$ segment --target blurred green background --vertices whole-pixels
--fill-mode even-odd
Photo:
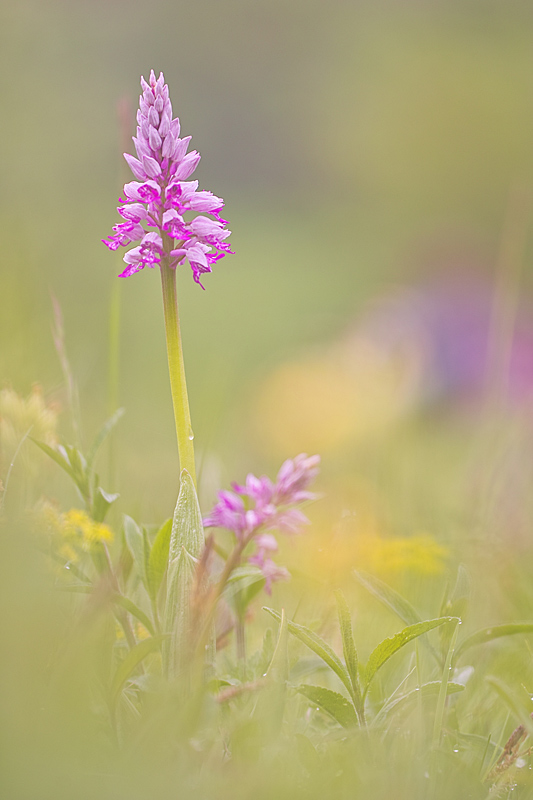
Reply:
[[[240,477],[249,469],[272,472],[289,452],[266,446],[257,396],[269,371],[339,339],[372,299],[395,287],[425,279],[441,250],[478,267],[490,282],[497,261],[511,187],[518,181],[529,185],[533,166],[533,8],[530,3],[463,0],[350,2],[343,0],[207,0],[166,2],[20,0],[2,3],[0,56],[4,73],[1,182],[2,260],[0,381],[24,395],[38,381],[49,400],[66,404],[59,362],[53,344],[51,291],[58,297],[64,316],[67,348],[80,395],[84,441],[88,443],[109,412],[109,312],[113,292],[121,292],[119,403],[127,409],[115,441],[115,472],[108,480],[123,494],[123,508],[154,522],[167,514],[176,494],[177,462],[167,371],[158,274],[147,270],[116,285],[122,261],[100,243],[118,219],[115,208],[124,181],[119,106],[133,134],[140,75],[163,69],[176,113],[203,159],[197,173],[201,185],[224,197],[235,254],[219,263],[201,291],[185,268],[179,274],[180,305],[195,438],[200,459],[213,464],[212,486]],[[339,448],[325,462],[325,471],[366,463],[367,452]],[[283,395],[271,409],[269,425],[284,408]],[[390,442],[379,463],[390,469]],[[526,267],[521,292],[526,292],[532,276]],[[63,413],[62,432],[70,436],[67,412]],[[419,453],[422,473],[429,462]]]

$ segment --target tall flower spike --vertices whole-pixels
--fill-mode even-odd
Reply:
[[[232,251],[227,240],[230,233],[220,215],[224,205],[223,200],[210,192],[198,190],[198,182],[188,180],[201,160],[198,151],[187,152],[191,137],[180,138],[180,123],[178,118],[173,119],[168,87],[161,72],[157,80],[153,69],[148,82],[141,78],[142,91],[137,118],[138,127],[133,140],[137,157],[128,154],[124,156],[136,180],[124,185],[125,198],[117,209],[124,221],[113,227],[114,234],[102,241],[112,250],[132,244],[137,244],[123,256],[127,266],[119,277],[130,276],[147,266],[152,267],[158,266],[163,258],[169,258],[169,266],[174,269],[181,263],[188,262],[192,270],[194,279],[201,287],[201,274],[213,271],[211,265]],[[188,211],[188,219],[183,218]]]

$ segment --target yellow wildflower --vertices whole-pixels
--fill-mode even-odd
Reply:
[[[113,538],[113,534],[110,528],[106,525],[102,523],[98,523],[91,519],[84,511],[77,509],[72,509],[62,515],[63,528],[62,531],[64,536],[68,538],[77,538],[80,542],[81,546],[86,550],[90,550],[94,544],[111,542]]]
[[[40,506],[36,514],[37,527],[44,530],[50,537],[57,552],[67,560],[72,561],[79,560],[81,552],[90,552],[98,543],[110,543],[113,539],[113,533],[109,526],[92,520],[85,511],[73,508],[64,513],[60,513],[56,507],[46,500]]]
[[[408,571],[425,575],[433,575],[442,572],[444,568],[444,562],[448,555],[448,551],[427,534],[399,538],[363,537],[357,541],[357,555],[360,566],[366,570],[377,574],[388,575],[396,574]]]
[[[449,551],[428,535],[419,535],[399,538],[384,536],[371,532],[352,536],[334,535],[325,543],[323,534],[306,540],[306,547],[299,548],[299,564],[308,574],[335,582],[341,582],[350,576],[354,569],[363,570],[387,579],[406,573],[425,575],[435,575],[443,572]]]

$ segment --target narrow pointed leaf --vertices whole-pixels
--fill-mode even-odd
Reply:
[[[191,633],[191,615],[190,598],[197,560],[190,555],[183,546],[181,552],[169,565],[167,600],[165,614],[165,630],[170,635],[163,648],[163,667],[165,675],[171,678],[176,677],[186,666],[189,660]]]
[[[169,562],[173,561],[179,554],[183,546],[195,559],[200,556],[205,543],[202,518],[194,483],[187,470],[182,470],[180,477],[180,489],[173,519],[169,550]]]
[[[351,702],[342,695],[326,688],[317,686],[303,684],[297,687],[297,691],[308,699],[312,704],[320,706],[324,710],[344,728],[349,728],[357,725],[357,717],[354,707]]]
[[[456,662],[464,652],[474,646],[481,645],[502,637],[520,634],[528,634],[533,633],[533,622],[523,622],[519,623],[514,623],[498,625],[483,629],[478,631],[464,639],[458,646],[455,651],[454,662]]]
[[[358,659],[353,635],[351,619],[348,607],[344,596],[340,590],[335,593],[337,604],[338,615],[343,645],[343,651],[345,664],[350,678],[353,689],[353,696],[360,702],[360,690],[358,674]]]
[[[382,641],[374,650],[370,656],[364,672],[365,691],[378,670],[397,652],[409,642],[429,631],[453,620],[458,621],[457,618],[447,617],[442,617],[437,619],[420,622],[413,625],[409,626],[393,636]]]
[[[288,621],[288,631],[297,638],[323,660],[333,671],[340,679],[350,693],[352,689],[350,679],[347,669],[333,650],[324,640],[312,631],[304,626]],[[272,609],[265,607],[263,609],[272,615],[275,619],[280,620],[281,618],[280,614]]]
[[[132,556],[139,576],[144,583],[146,583],[145,537],[141,529],[131,517],[124,515],[124,531],[126,543]]]
[[[111,505],[121,496],[117,493],[111,494],[106,492],[99,486],[94,494],[92,516],[96,522],[103,522]]]
[[[124,684],[137,667],[146,657],[159,649],[166,637],[162,636],[157,636],[141,641],[130,650],[118,667],[113,677],[111,685],[111,698],[115,702]]]
[[[147,614],[128,598],[120,594],[116,594],[113,598],[114,602],[122,607],[126,610],[133,616],[138,619],[151,635],[154,636],[155,632],[153,625]]]
[[[155,537],[151,549],[148,566],[148,582],[151,595],[154,599],[156,598],[168,564],[169,551],[172,528],[172,519],[168,519],[161,527]]]
[[[67,458],[66,458],[57,450],[43,442],[37,440],[32,437],[28,438],[33,442],[57,464],[76,482],[76,478],[73,470]]]
[[[171,637],[163,652],[165,673],[171,677],[175,676],[188,666],[191,641],[191,595],[196,567],[205,543],[202,519],[194,483],[187,470],[182,470],[180,477],[180,489],[173,519],[169,547],[168,578],[168,588],[165,612],[165,628]]]
[[[87,468],[87,463],[83,455],[78,449],[71,445],[65,445],[62,449],[66,454],[72,469],[74,479],[84,499],[88,502],[90,498],[90,493],[89,478]]]

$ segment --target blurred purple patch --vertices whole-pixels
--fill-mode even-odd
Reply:
[[[352,342],[362,338],[375,344],[386,357],[410,364],[410,373],[417,376],[413,392],[415,404],[431,402],[477,402],[491,387],[493,380],[505,381],[504,394],[512,404],[523,404],[533,397],[533,314],[528,302],[523,299],[518,305],[510,338],[510,346],[503,359],[503,374],[494,372],[494,355],[502,344],[498,339],[493,286],[480,275],[471,273],[466,275],[439,276],[418,287],[396,291],[376,302],[348,337]]]

